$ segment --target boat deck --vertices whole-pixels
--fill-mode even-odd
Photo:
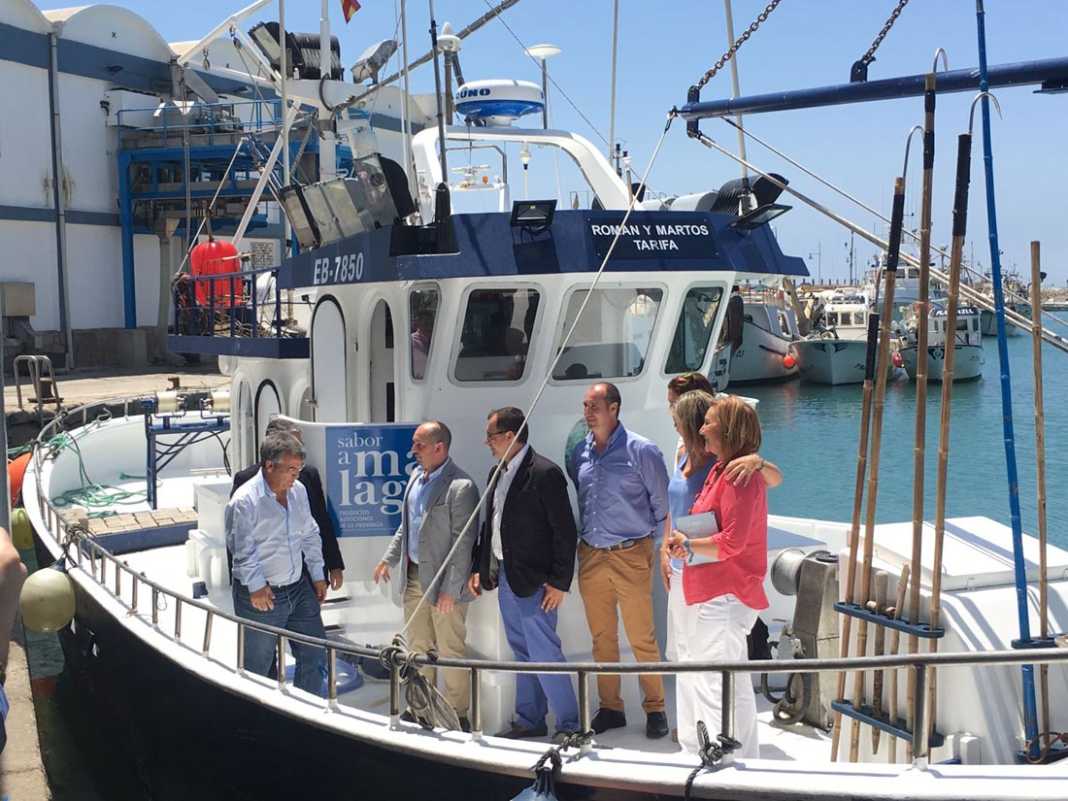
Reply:
[[[354,622],[352,613],[368,595],[381,597],[381,591],[369,581],[349,581],[337,592],[331,592],[321,611],[328,638],[359,643],[385,643],[393,636],[392,626],[376,621],[378,616],[362,615],[363,623]],[[803,725],[782,726],[774,721],[771,705],[757,694],[762,758],[802,762],[827,761],[830,751],[830,736],[826,732]],[[174,591],[189,596],[194,578],[187,574],[185,545],[151,549],[122,556],[131,568]],[[634,708],[629,726],[597,736],[596,748],[646,752],[664,755],[676,754],[682,762],[693,762],[670,737],[653,742],[644,736],[644,715]],[[362,687],[339,696],[340,704],[383,716],[388,716],[388,682],[369,679],[366,675]],[[217,620],[213,622],[208,653],[214,659],[233,670],[236,662],[237,627],[224,620]],[[182,613],[180,641],[191,648],[203,650],[205,616],[200,610],[184,609]],[[227,614],[234,613],[230,591],[213,587],[202,601]],[[166,632],[174,632],[174,608],[160,601],[157,627]],[[151,603],[146,593],[140,592],[137,615],[151,626]],[[132,599],[130,586],[120,588],[123,598],[128,604]],[[568,653],[575,660],[590,659],[590,653]],[[669,714],[674,710],[669,678]],[[113,586],[113,576],[106,576],[106,584]],[[494,677],[486,681],[501,680]]]

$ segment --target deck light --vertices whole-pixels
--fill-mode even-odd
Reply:
[[[552,225],[557,199],[550,200],[520,201],[514,201],[510,221],[512,227],[519,227],[532,233],[539,233],[547,229]]]
[[[769,203],[751,210],[731,223],[730,227],[739,230],[751,230],[768,223],[793,207],[780,204]]]

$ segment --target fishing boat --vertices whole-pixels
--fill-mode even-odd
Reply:
[[[777,302],[770,302],[751,293],[743,306],[743,323],[740,341],[733,343],[729,368],[730,382],[737,385],[787,380],[798,375],[798,361],[791,348],[800,338],[796,316],[793,310]]]
[[[606,798],[1051,799],[1063,797],[1068,761],[1037,767],[1019,763],[1042,746],[1024,735],[1033,720],[1018,665],[1050,662],[1051,730],[1068,729],[1068,651],[1045,646],[1017,652],[1014,605],[1041,564],[1048,566],[1051,626],[1068,628],[1068,554],[984,517],[939,519],[946,549],[910,554],[911,521],[869,527],[860,558],[856,523],[770,516],[767,623],[778,658],[737,664],[619,663],[593,663],[581,601],[571,592],[561,607],[559,631],[569,663],[513,663],[493,597],[469,605],[467,659],[411,652],[394,636],[402,629],[402,610],[370,577],[398,520],[414,425],[430,417],[446,420],[453,432],[452,458],[477,478],[493,465],[482,443],[488,410],[511,403],[528,408],[533,447],[560,463],[584,433],[580,401],[589,383],[608,379],[622,390],[624,419],[670,453],[677,439],[663,401],[668,378],[689,371],[714,372],[730,289],[744,276],[806,276],[804,260],[784,254],[767,222],[784,209],[771,199],[748,211],[704,209],[707,194],[643,202],[598,149],[576,133],[514,124],[543,110],[544,93],[523,81],[465,82],[452,99],[469,124],[449,125],[445,115],[412,136],[401,164],[382,152],[355,154],[351,174],[277,186],[277,200],[297,239],[297,253],[270,268],[194,275],[208,308],[194,291],[177,297],[173,352],[219,356],[230,391],[175,391],[127,400],[119,413],[98,403],[66,412],[41,430],[22,489],[40,553],[73,598],[71,621],[59,624],[64,654],[107,726],[119,707],[135,766],[140,753],[253,797],[333,795],[341,788],[396,797],[505,797],[524,790],[535,775],[567,794]],[[271,629],[235,616],[224,567],[224,511],[234,468],[253,462],[268,419],[281,413],[301,426],[309,463],[320,468],[346,565],[346,584],[322,606],[327,640]],[[730,711],[698,757],[669,742],[646,740],[636,726],[593,735],[590,684],[597,673],[622,673],[628,708],[638,709],[636,672],[721,671],[725,687],[768,673],[760,707],[760,758],[737,757]],[[491,734],[507,725],[514,701],[514,673],[532,670],[576,675],[582,733],[563,742],[505,740]],[[472,732],[427,728],[401,720],[409,668],[429,664],[470,674]],[[522,148],[557,152],[576,163],[596,205],[560,211],[552,199],[511,201],[507,153]],[[451,206],[474,173],[450,186],[447,154],[478,149],[501,159],[492,190],[502,210],[464,214]],[[298,641],[326,652],[323,698],[292,687],[287,645]],[[277,638],[278,677],[265,679],[244,670],[242,630],[251,626]],[[839,619],[888,628],[942,646],[902,653],[897,637],[843,638],[859,657],[839,659]],[[829,760],[834,718],[850,736],[850,763]],[[862,573],[879,588],[871,607],[848,602]],[[910,615],[887,616],[887,598],[915,593]],[[257,193],[272,180],[282,135],[264,165]],[[868,705],[863,671],[876,671],[879,690]],[[680,113],[702,115],[698,96]],[[152,770],[138,770],[138,780],[152,788]],[[912,583],[900,575],[907,564],[917,564]],[[929,604],[943,614],[938,624],[924,613]],[[938,693],[926,692],[937,669]]]
[[[823,305],[822,320],[812,334],[792,344],[802,381],[834,385],[863,383],[865,376],[869,307],[866,297],[858,294],[848,295],[831,296]]]
[[[958,308],[955,331],[947,331],[946,307],[944,302],[935,301],[930,304],[929,325],[929,337],[927,351],[927,373],[929,380],[942,381],[945,351],[951,342],[955,350],[954,381],[966,381],[981,378],[984,361],[980,313],[978,309],[967,307]],[[915,379],[917,370],[916,323],[915,312],[907,315],[903,325],[904,335],[898,350],[905,370],[910,379]]]

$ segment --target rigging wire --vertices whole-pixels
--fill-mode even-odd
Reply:
[[[790,157],[771,144],[755,135],[752,131],[737,123],[729,117],[723,116],[721,120],[735,128],[751,139],[805,174],[852,203],[856,204],[883,222],[889,223],[890,219],[854,195],[817,174],[795,159]],[[961,268],[979,279],[987,279],[984,274],[966,264],[961,264]],[[1027,299],[1006,287],[1006,294],[1014,300],[1025,302]],[[935,245],[931,245],[931,250],[946,258],[950,257],[948,251]],[[920,241],[920,235],[906,228],[901,233],[916,241]],[[1059,325],[1068,326],[1068,319],[1050,315]]]
[[[608,140],[595,125],[582,111],[555,79],[546,70],[546,75],[555,90],[559,92],[578,115],[583,120],[602,142],[609,144]],[[498,19],[532,62],[541,70],[541,66],[538,60],[527,52],[528,48],[502,16],[497,16]],[[492,5],[489,0],[482,0],[486,5],[492,9]],[[776,3],[782,1],[776,0]]]
[[[625,213],[616,230],[615,234],[589,287],[584,290],[586,294],[576,312],[574,320],[561,341],[541,383],[531,403],[517,436],[525,431],[556,368],[576,330],[622,234],[637,202],[637,195],[632,192]],[[402,637],[406,633],[411,622],[415,620],[431,593],[437,587],[463,538],[457,537],[437,572],[427,586],[417,604],[398,633]],[[493,484],[503,469],[506,461],[502,458],[495,466],[489,478],[486,490],[481,493],[475,508],[461,530],[467,532],[477,519]],[[645,185],[668,132],[678,113],[673,109],[667,116],[667,120],[640,182]]]

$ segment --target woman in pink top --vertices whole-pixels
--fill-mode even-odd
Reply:
[[[762,438],[756,410],[737,397],[719,396],[708,410],[701,432],[709,452],[719,456],[691,510],[691,515],[711,514],[709,528],[716,533],[690,538],[676,529],[669,536],[669,552],[685,561],[682,575],[686,618],[682,625],[686,635],[675,641],[678,661],[739,661],[747,659],[747,636],[759,612],[769,606],[763,587],[767,564],[767,522],[766,483],[758,470],[746,484],[733,484],[725,475],[724,466],[735,458],[757,452]],[[680,742],[687,751],[698,751],[696,723],[703,719],[713,739],[719,734],[721,718],[721,673],[678,674],[676,701]],[[742,743],[738,756],[759,757],[755,699],[749,674],[735,674],[734,737]]]

